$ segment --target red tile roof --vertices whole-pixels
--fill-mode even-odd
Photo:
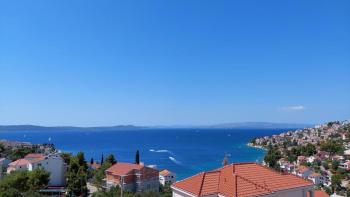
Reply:
[[[158,173],[163,176],[166,176],[172,173],[166,169],[163,170]]]
[[[228,197],[241,196],[256,196],[287,189],[306,186],[312,186],[313,183],[290,174],[281,174],[268,168],[255,163],[238,163],[225,166],[219,169],[213,171],[205,172],[196,175],[175,183],[171,187],[182,190],[197,196],[203,196],[213,194],[220,194]]]
[[[299,169],[298,167],[297,172],[303,173],[310,170],[311,169],[305,166],[299,166]]]
[[[106,170],[106,172],[109,172],[116,175],[125,175],[132,171],[133,170],[139,170],[143,168],[145,166],[141,165],[128,163],[124,163],[118,162]]]
[[[9,162],[9,166],[19,166],[26,165],[30,163],[28,160],[24,159],[19,159],[17,160],[10,163]]]
[[[38,153],[31,153],[29,154],[28,154],[24,157],[27,158],[45,158],[45,155]]]
[[[317,173],[313,173],[308,176],[310,177],[318,177],[322,175],[318,173]]]

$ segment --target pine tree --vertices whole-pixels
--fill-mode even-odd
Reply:
[[[135,160],[135,164],[140,164],[140,159],[139,150],[137,150],[136,153]]]
[[[90,164],[93,164],[94,163],[94,159],[92,158],[91,157]]]
[[[111,154],[109,155],[108,155],[105,161],[106,162],[110,163],[112,165],[118,162],[116,161],[114,156],[115,155]]]
[[[101,161],[101,165],[102,165],[104,161],[104,157],[102,153]]]

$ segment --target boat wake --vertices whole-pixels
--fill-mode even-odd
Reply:
[[[151,149],[148,151],[158,153],[168,153],[172,155],[174,154],[170,151],[165,149],[157,150]]]
[[[169,159],[176,164],[181,165],[181,162],[177,160],[173,157],[169,156]]]

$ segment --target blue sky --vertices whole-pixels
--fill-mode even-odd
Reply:
[[[350,1],[295,0],[291,1],[270,0],[214,1],[78,1],[19,1],[0,1],[0,124],[78,125],[82,126],[127,124],[146,125],[190,125],[250,121],[260,121],[302,123],[318,123],[331,120],[350,119]]]

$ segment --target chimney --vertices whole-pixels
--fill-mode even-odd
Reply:
[[[229,164],[229,160],[227,155],[226,153],[222,162],[222,165],[225,166]]]

